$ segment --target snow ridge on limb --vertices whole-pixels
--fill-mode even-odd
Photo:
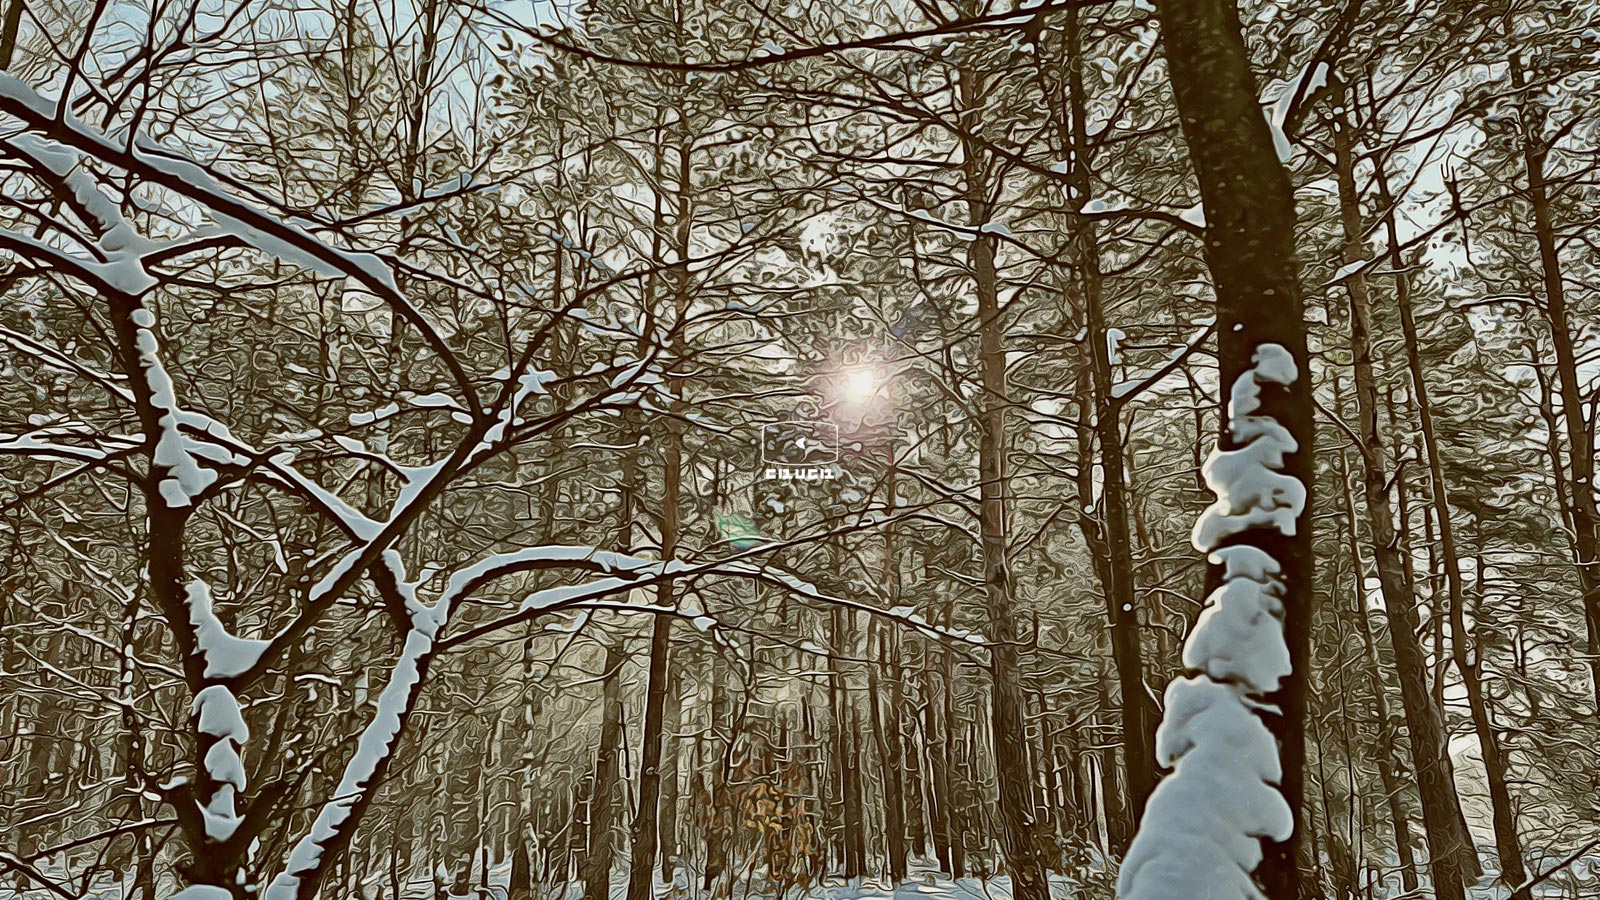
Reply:
[[[220,842],[231,838],[242,820],[235,810],[235,795],[243,792],[246,785],[245,771],[238,752],[248,740],[249,734],[237,699],[226,686],[212,685],[198,692],[194,698],[193,713],[197,721],[197,731],[216,739],[204,756],[204,765],[208,775],[217,785],[213,795],[204,803],[198,804],[208,839]]]
[[[395,749],[407,716],[411,712],[438,640],[456,603],[478,586],[494,578],[544,563],[589,560],[603,569],[628,572],[643,568],[648,561],[591,547],[559,545],[532,547],[491,556],[453,573],[441,595],[430,605],[416,596],[417,582],[408,579],[398,551],[385,549],[380,561],[393,573],[397,587],[404,599],[411,623],[403,638],[403,647],[378,698],[376,710],[359,735],[355,752],[345,765],[338,788],[321,807],[308,832],[294,845],[284,866],[263,891],[263,900],[297,900],[303,880],[320,870],[326,848],[340,838],[341,832],[371,790]]]
[[[186,600],[197,645],[206,662],[203,674],[206,678],[234,678],[244,674],[254,667],[269,644],[266,640],[240,638],[230,633],[215,613],[209,588],[204,582],[196,580],[190,583],[186,590]]]
[[[359,735],[355,752],[346,764],[336,791],[321,807],[308,832],[294,845],[284,866],[263,891],[263,900],[294,900],[299,896],[302,879],[321,868],[325,848],[339,837],[341,831],[369,790],[375,788],[374,780],[394,750],[404,723],[413,705],[439,631],[448,620],[450,608],[459,590],[456,582],[431,606],[415,597],[416,583],[407,579],[398,553],[392,549],[384,551],[381,560],[394,574],[412,620],[401,651],[380,694],[374,714]]]
[[[430,320],[399,290],[388,262],[372,253],[340,248],[312,233],[315,223],[267,212],[229,188],[198,163],[167,150],[138,132],[126,140],[116,140],[75,119],[70,112],[11,74],[0,72],[0,111],[21,120],[28,130],[40,133],[50,140],[36,146],[51,150],[51,143],[119,168],[200,204],[217,226],[189,235],[189,239],[223,233],[266,254],[323,275],[349,277],[390,306],[416,330],[450,372],[473,414],[481,411],[481,402],[470,377]],[[100,249],[113,252],[106,264],[66,256],[52,247],[0,229],[0,243],[71,261],[72,268],[95,276],[115,286],[141,272],[139,252],[148,248],[143,242],[128,240],[127,232],[112,230],[111,245]],[[58,165],[68,158],[59,152],[49,165]],[[101,203],[92,207],[91,215],[105,208]],[[118,289],[144,284],[122,284]]]
[[[1194,545],[1224,569],[1222,586],[1212,593],[1183,650],[1183,664],[1193,674],[1173,680],[1165,695],[1166,712],[1157,734],[1157,762],[1174,770],[1150,795],[1144,818],[1120,870],[1116,893],[1121,900],[1185,900],[1200,895],[1215,900],[1258,900],[1264,896],[1251,874],[1264,857],[1259,839],[1286,840],[1294,829],[1293,814],[1279,789],[1283,769],[1275,739],[1255,711],[1292,669],[1284,637],[1281,566],[1269,553],[1250,545],[1221,546],[1224,539],[1263,526],[1291,536],[1305,504],[1305,485],[1276,471],[1298,446],[1286,429],[1271,417],[1257,415],[1261,383],[1292,384],[1299,376],[1293,357],[1279,344],[1262,344],[1253,355],[1254,365],[1233,384],[1229,407],[1229,427],[1237,449],[1214,449],[1202,470],[1217,499],[1198,519],[1193,534]]]

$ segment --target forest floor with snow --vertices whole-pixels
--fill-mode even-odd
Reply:
[[[660,900],[1012,900],[1011,886],[1008,876],[951,878],[927,863],[913,863],[910,876],[898,884],[872,877],[861,879],[824,878],[821,882],[778,892],[761,877],[734,882],[730,895],[704,890],[684,872],[671,887],[658,881],[653,895]],[[1600,900],[1600,855],[1586,855],[1574,865],[1561,866],[1558,876],[1543,881],[1533,889],[1534,900]],[[1112,900],[1114,873],[1096,871],[1079,880],[1053,874],[1050,881],[1052,900]],[[476,884],[466,894],[452,896],[458,900],[505,900],[509,864],[492,866],[487,890]],[[116,900],[143,895],[126,883],[107,881],[92,887],[82,896],[87,900]],[[534,900],[582,900],[583,884],[575,880],[563,886],[535,885]],[[8,880],[0,883],[0,900],[44,900],[60,896],[40,886],[21,892]],[[1404,894],[1394,877],[1386,884],[1373,886],[1372,900],[1429,900],[1428,892]],[[435,881],[419,876],[407,883],[399,900],[435,900]],[[1470,900],[1505,900],[1510,893],[1490,876],[1468,890]],[[361,895],[338,900],[391,900],[386,879],[374,876]],[[619,871],[607,900],[626,900],[626,874]],[[165,897],[171,890],[162,890],[157,897]]]
[[[952,879],[933,868],[914,864],[909,878],[897,885],[878,878],[851,879],[829,877],[816,884],[790,888],[781,895],[761,878],[734,883],[731,900],[1010,900],[1012,895],[1008,876]],[[1051,900],[1109,900],[1112,890],[1108,879],[1098,890],[1084,891],[1085,885],[1059,876],[1051,876]],[[671,888],[658,881],[654,896],[663,900],[710,900],[721,896],[702,889],[681,875]],[[487,891],[476,886],[459,900],[505,900],[509,865],[493,866]],[[84,896],[85,900],[115,900],[142,895],[138,890],[120,882],[105,882],[93,887]],[[563,886],[535,885],[535,900],[582,900],[583,884],[575,881]],[[0,883],[0,900],[44,900],[59,897],[42,886],[19,892],[13,883]],[[407,882],[401,900],[434,900],[435,882],[422,876]],[[390,897],[386,880],[375,876],[360,900],[376,900],[378,896]],[[608,900],[626,900],[625,872],[614,880]]]

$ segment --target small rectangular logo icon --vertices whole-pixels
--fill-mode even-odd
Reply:
[[[768,467],[798,467],[831,466],[839,461],[839,430],[837,424],[828,422],[780,422],[765,424],[762,429],[761,442],[762,464]]]

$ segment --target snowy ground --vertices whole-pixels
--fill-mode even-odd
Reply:
[[[1012,895],[1009,877],[952,879],[925,863],[912,862],[910,878],[898,884],[875,878],[855,879],[829,878],[803,889],[791,888],[782,898],[759,877],[748,883],[739,878],[733,886],[732,900],[1010,900]],[[712,896],[681,873],[672,887],[657,881],[654,897],[666,900],[712,900]],[[1111,900],[1109,880],[1102,891],[1085,893],[1080,885],[1059,877],[1051,877],[1052,900]],[[578,900],[582,894],[581,884],[568,884],[565,894],[549,889],[536,900]],[[495,885],[493,900],[503,900],[504,895],[499,886],[505,884],[506,868],[500,865],[493,870],[490,884]],[[614,879],[609,900],[625,900],[626,874],[620,871]],[[430,892],[426,895],[431,900],[431,883],[422,883]],[[409,891],[406,900],[413,900]]]
[[[791,889],[781,898],[758,878],[747,885],[742,879],[734,885],[732,900],[1010,900],[1012,894],[1008,877],[951,879],[925,864],[914,864],[910,878],[896,886],[875,878],[848,881],[834,877],[802,890]],[[1559,876],[1543,882],[1534,891],[1535,900],[1600,900],[1600,855],[1586,857],[1564,869]],[[1110,877],[1102,875],[1090,885],[1052,876],[1051,900],[1112,900]],[[675,885],[656,884],[655,896],[661,900],[712,900],[712,896],[681,875]],[[509,866],[499,865],[492,868],[488,895],[476,891],[465,896],[477,900],[504,900]],[[0,880],[0,900],[58,900],[57,895],[41,888],[19,893],[9,879]],[[536,886],[536,900],[580,900],[582,885],[572,882],[563,889]],[[1472,900],[1503,900],[1510,893],[1487,877],[1468,893]],[[433,881],[420,877],[408,883],[402,900],[433,900]],[[123,886],[115,882],[99,884],[85,895],[85,900],[120,900],[125,896]],[[617,872],[609,900],[625,900],[626,873]],[[1378,887],[1373,893],[1375,900],[1401,897],[1397,882]],[[387,898],[387,879],[373,879],[366,898],[376,897],[380,882]],[[1562,858],[1552,853],[1536,870],[1542,871]],[[1405,895],[1410,900],[1428,900],[1428,893]]]
[[[926,866],[913,865],[910,878],[896,886],[874,878],[850,880],[831,878],[802,890],[792,889],[781,899],[758,879],[747,885],[742,880],[734,885],[732,900],[909,900],[1011,900],[1010,880],[1004,875],[990,879],[966,878],[954,880]],[[1101,890],[1086,892],[1078,885],[1059,878],[1051,878],[1051,900],[1110,900],[1109,883]],[[711,895],[681,877],[671,888],[659,882],[654,895],[662,900],[712,900]],[[0,900],[58,900],[57,895],[39,887],[19,894],[12,883],[0,883]],[[500,865],[492,868],[490,894],[472,893],[465,896],[487,900],[504,900],[508,866]],[[536,886],[535,900],[579,900],[583,888],[576,882],[565,885],[566,890]],[[403,900],[433,900],[433,881],[422,878],[411,881],[406,887]],[[120,900],[125,895],[122,884],[104,883],[88,891],[84,900]],[[609,900],[625,900],[626,873],[617,872]],[[375,890],[382,883],[387,897],[386,879],[374,879],[366,896],[377,897]]]

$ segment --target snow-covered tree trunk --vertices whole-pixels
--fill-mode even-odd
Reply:
[[[1162,0],[1156,4],[1175,102],[1205,211],[1205,258],[1216,297],[1219,374],[1229,392],[1228,427],[1207,467],[1207,482],[1220,497],[1196,526],[1195,542],[1219,568],[1203,620],[1186,644],[1183,662],[1195,675],[1174,682],[1158,738],[1157,757],[1178,769],[1153,795],[1119,880],[1119,896],[1146,899],[1169,896],[1256,897],[1299,900],[1303,895],[1300,841],[1313,566],[1310,529],[1305,514],[1312,477],[1312,404],[1296,247],[1294,193],[1262,109],[1236,7],[1231,0]]]
[[[1203,471],[1217,498],[1195,525],[1193,543],[1222,569],[1222,585],[1211,594],[1183,650],[1183,667],[1194,674],[1174,680],[1165,695],[1166,712],[1157,735],[1157,761],[1175,771],[1153,791],[1140,829],[1123,863],[1117,893],[1125,900],[1164,900],[1201,894],[1220,900],[1261,896],[1250,875],[1264,858],[1258,839],[1288,840],[1296,824],[1280,788],[1283,772],[1276,739],[1259,716],[1293,668],[1284,634],[1285,588],[1283,567],[1263,547],[1229,541],[1266,527],[1292,537],[1307,500],[1303,482],[1283,472],[1285,457],[1298,451],[1298,441],[1275,418],[1258,415],[1262,385],[1292,386],[1300,376],[1292,356],[1281,345],[1263,344],[1254,355],[1255,366],[1232,384],[1228,429],[1236,449],[1214,451]]]

